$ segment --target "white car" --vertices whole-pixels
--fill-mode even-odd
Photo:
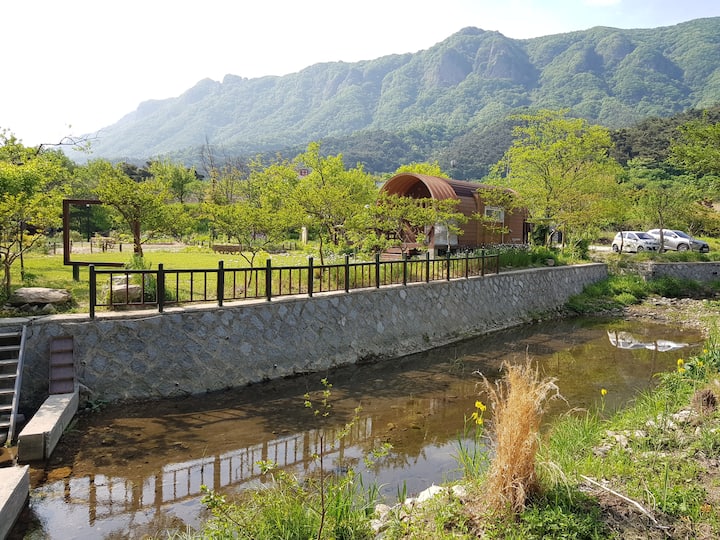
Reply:
[[[658,251],[660,246],[659,241],[649,234],[643,231],[622,231],[617,233],[612,243],[612,248],[614,252],[640,252],[645,250],[652,251]]]
[[[680,230],[663,229],[663,241],[665,250],[687,251],[689,249],[703,253],[709,252],[709,245],[705,242],[697,239]],[[653,229],[646,232],[660,241],[660,229]]]

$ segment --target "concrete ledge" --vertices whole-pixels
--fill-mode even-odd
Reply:
[[[48,397],[40,408],[20,433],[18,437],[18,462],[25,462],[48,459],[59,441],[64,431],[72,420],[77,411],[79,402],[79,395],[77,391],[73,393],[52,395]]]
[[[0,468],[0,539],[5,539],[9,533],[26,504],[29,494],[29,466],[15,467]]]

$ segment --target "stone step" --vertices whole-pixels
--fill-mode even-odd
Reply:
[[[29,480],[29,466],[15,467],[8,467],[0,468],[0,538],[6,538],[9,534],[12,528],[25,506],[29,496],[30,483]]]
[[[77,411],[79,400],[79,396],[77,392],[71,393],[50,395],[20,433],[18,437],[18,461],[24,462],[48,459],[52,453],[62,434],[69,424]]]

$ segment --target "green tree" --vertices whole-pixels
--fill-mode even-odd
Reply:
[[[216,149],[207,142],[202,148],[201,157],[202,165],[207,181],[205,196],[205,201],[220,204],[234,203],[239,195],[240,186],[247,178],[250,172],[250,167],[245,159],[226,156],[220,157],[216,154]]]
[[[2,292],[6,297],[11,291],[11,268],[18,259],[22,262],[24,254],[44,238],[47,232],[60,225],[62,190],[71,173],[66,162],[58,152],[26,147],[12,134],[2,130],[0,134],[0,205],[0,258],[3,268]],[[24,279],[24,267],[21,271]]]
[[[405,165],[400,166],[395,172],[395,174],[408,173],[415,173],[444,178],[449,178],[448,175],[443,172],[437,160],[433,162],[423,162],[421,163],[415,162]]]
[[[720,122],[711,123],[708,118],[693,120],[679,127],[679,137],[671,142],[669,162],[677,165],[690,172],[701,175],[709,174],[720,175]]]
[[[278,162],[264,169],[260,162],[252,162],[249,178],[239,184],[234,203],[220,204],[209,202],[205,204],[206,211],[213,221],[216,231],[237,242],[242,249],[241,255],[252,267],[257,254],[272,244],[280,242],[286,238],[289,229],[299,222],[295,206],[287,198],[287,194],[292,192],[293,186],[297,179],[297,171],[287,162]]]
[[[198,192],[202,185],[194,168],[187,168],[182,165],[174,163],[169,160],[153,161],[148,168],[149,172],[159,181],[165,184],[173,199],[182,204],[186,202]]]
[[[665,164],[657,164],[647,158],[636,158],[629,161],[624,174],[630,199],[634,201],[634,211],[629,218],[633,227],[644,229],[656,228],[665,229],[683,228],[692,233],[696,233],[705,228],[705,224],[712,222],[712,209],[704,201],[705,191],[687,175],[676,176],[674,171]]]
[[[163,231],[179,241],[190,236],[197,231],[199,222],[198,217],[198,204],[190,205],[178,202],[166,204],[163,210]]]
[[[554,111],[545,110],[532,114],[519,115],[515,118],[522,123],[514,129],[515,139],[503,158],[495,167],[493,173],[495,181],[514,190],[519,204],[527,208],[529,222],[546,231],[544,242],[549,243],[549,229],[553,227],[562,231],[564,241],[570,235],[576,239],[584,238],[599,222],[612,220],[613,206],[618,200],[619,185],[616,178],[620,171],[619,165],[607,155],[611,145],[609,133],[605,128],[588,124],[585,120],[566,117],[566,111]]]
[[[450,238],[451,234],[462,234],[460,224],[466,222],[468,218],[456,210],[460,200],[454,199],[437,200],[430,198],[414,198],[381,192],[375,203],[364,207],[363,211],[350,221],[351,237],[363,250],[378,253],[392,247],[400,247],[403,255],[407,254],[410,244],[421,246],[430,242],[432,237]],[[448,230],[450,235],[442,236]]]
[[[308,173],[300,177],[291,198],[305,218],[306,224],[317,231],[320,245],[319,249],[321,264],[324,264],[324,247],[328,241],[337,246],[349,240],[350,220],[362,211],[365,206],[374,203],[377,193],[373,178],[363,170],[361,166],[351,169],[346,169],[341,155],[323,157],[320,152],[320,143],[314,142],[309,144],[306,152],[297,156],[294,161],[297,168]]]
[[[379,253],[393,247],[400,247],[403,254],[407,253],[408,243],[422,244],[426,242],[428,229],[435,223],[435,218],[430,205],[432,199],[405,197],[381,192],[376,202],[365,206],[362,211],[349,221],[352,239],[363,250],[374,253]]]
[[[98,161],[90,165],[98,176],[98,181],[96,192],[99,199],[105,204],[113,208],[120,216],[132,234],[135,256],[143,257],[142,244],[157,234],[167,230],[169,221],[166,210],[169,194],[167,187],[164,183],[152,178],[142,181],[135,181],[125,173],[122,164],[113,165],[105,161]]]

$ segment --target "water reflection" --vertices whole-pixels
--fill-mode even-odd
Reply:
[[[457,343],[437,350],[371,365],[339,369],[327,373],[274,382],[206,396],[112,409],[82,419],[74,432],[64,438],[47,470],[34,470],[30,518],[15,531],[15,538],[137,538],[173,527],[197,527],[205,516],[200,501],[201,485],[232,493],[264,483],[257,461],[273,461],[297,475],[305,475],[315,467],[311,457],[319,451],[320,438],[333,441],[358,404],[363,408],[348,436],[325,454],[334,468],[354,467],[366,481],[376,480],[386,498],[392,499],[403,484],[410,494],[459,475],[455,458],[458,437],[478,395],[477,370],[492,380],[499,372],[502,361],[520,362],[528,355],[537,360],[543,373],[558,378],[558,385],[567,402],[555,401],[552,413],[563,414],[570,408],[588,408],[598,404],[600,387],[608,389],[604,407],[608,411],[621,406],[653,382],[653,374],[675,367],[674,347],[687,346],[688,354],[701,345],[701,336],[693,331],[648,324],[577,319],[530,326]],[[326,420],[315,419],[303,405],[303,393],[321,391],[320,378],[326,375],[332,383],[332,415]],[[394,446],[388,457],[371,466],[362,459],[385,442]],[[80,446],[78,452],[69,452],[73,444]]]
[[[669,351],[687,347],[689,343],[681,343],[663,339],[656,339],[649,342],[645,342],[629,332],[617,330],[608,330],[607,333],[611,344],[616,347],[623,349],[633,349],[644,348],[652,350],[665,351]]]

